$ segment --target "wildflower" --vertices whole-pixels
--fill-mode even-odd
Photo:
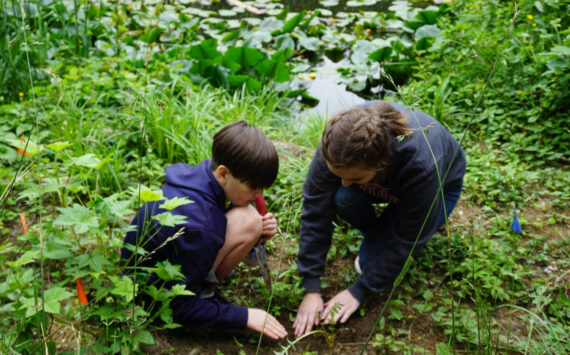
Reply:
[[[316,74],[314,73],[310,73],[309,76],[310,79],[314,80],[316,78]]]
[[[156,45],[157,43],[158,42],[154,41],[150,43],[149,46],[152,47]]]
[[[21,99],[24,95],[24,93],[23,92],[19,92],[19,94],[18,94]]]
[[[527,14],[527,19],[530,20],[534,19],[533,18],[533,16],[529,14],[528,16]]]
[[[372,33],[371,32],[371,29],[369,28],[368,28],[364,31],[368,34]]]
[[[42,179],[46,176],[44,174],[40,174],[40,178]]]
[[[438,80],[437,84],[440,85],[441,83],[442,82]]]
[[[85,75],[86,78],[90,78],[90,76],[87,72]]]
[[[464,33],[466,31],[463,29],[461,29],[461,33]]]
[[[128,76],[129,74],[128,70],[127,72],[126,70],[124,73],[125,76]]]
[[[517,216],[516,208],[514,208],[514,212],[513,219],[511,227],[511,230],[518,234],[521,234],[521,226]]]
[[[358,35],[358,38],[361,39],[363,38],[363,35]]]
[[[537,24],[536,23],[532,23],[532,27],[536,27]]]
[[[30,154],[26,152],[22,149],[21,148],[17,148],[17,154],[23,154],[25,156],[30,156]],[[25,140],[23,136],[22,135],[19,139],[20,141],[25,142]]]
[[[359,79],[357,78],[355,78],[353,79],[354,83],[358,83],[359,81]]]
[[[86,305],[88,304],[87,298],[86,296],[82,282],[80,278],[76,278],[76,282],[78,298],[79,302]]]

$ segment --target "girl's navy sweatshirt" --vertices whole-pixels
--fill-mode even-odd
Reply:
[[[443,182],[443,192],[456,189],[461,186],[466,164],[465,156],[456,139],[436,120],[423,112],[407,110],[404,105],[388,103],[408,117],[408,125],[414,132],[408,137],[397,137],[393,131],[391,137],[391,161],[383,177],[374,178],[371,182],[358,186],[363,190],[390,203],[399,203],[401,211],[401,218],[394,235],[384,237],[391,239],[373,261],[366,265],[358,279],[347,289],[360,303],[366,295],[380,292],[390,285],[402,269],[436,195],[438,196],[418,240],[414,253],[420,249],[439,228],[438,224],[442,209],[442,200],[438,192],[440,179],[438,172],[442,181],[450,165],[449,173]],[[334,211],[333,203],[335,194],[341,185],[341,180],[328,169],[319,147],[314,156],[303,188],[304,200],[301,220],[300,243],[298,258],[298,267],[306,292],[320,292],[320,278],[324,272],[326,257],[331,245]],[[375,102],[370,102],[358,107],[367,107]],[[452,163],[452,158],[457,150],[457,155]]]
[[[225,207],[226,197],[223,190],[213,175],[209,159],[195,166],[179,163],[166,167],[166,183],[162,188],[164,197],[170,199],[175,197],[186,198],[193,202],[173,209],[172,213],[186,217],[186,223],[172,227],[161,226],[150,217],[166,211],[158,206],[164,201],[152,202],[142,207],[132,223],[135,228],[126,234],[125,243],[136,245],[137,239],[144,243],[144,249],[153,254],[139,266],[153,266],[160,261],[169,260],[172,265],[181,265],[181,270],[185,277],[184,283],[187,289],[195,293],[195,296],[176,296],[170,304],[173,311],[173,320],[180,324],[198,327],[231,328],[245,328],[247,324],[247,308],[229,303],[224,303],[214,299],[202,299],[198,296],[207,286],[205,280],[225,239],[226,226]],[[126,248],[122,248],[121,255],[122,260],[130,260],[127,266],[133,266],[132,253]],[[150,223],[150,227],[141,240],[140,235],[144,229],[145,220]],[[166,241],[183,227],[183,234],[174,240]],[[157,280],[157,276],[153,274],[148,282],[150,284]]]

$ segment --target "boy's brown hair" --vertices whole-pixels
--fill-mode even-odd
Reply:
[[[396,135],[404,135],[410,131],[407,125],[407,117],[387,103],[378,102],[366,108],[354,108],[341,112],[329,120],[321,139],[321,151],[325,160],[335,168],[347,168],[355,166],[361,166],[380,170],[388,166],[391,156],[390,142],[391,138],[389,131],[393,131]]]
[[[275,147],[270,139],[258,128],[243,121],[239,121],[227,125],[217,132],[213,138],[211,166],[213,172],[220,165],[224,165],[229,169],[233,177],[249,185],[250,188],[266,188],[271,186],[277,177],[279,165],[279,158]]]

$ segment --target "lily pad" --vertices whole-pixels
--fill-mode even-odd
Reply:
[[[376,2],[376,0],[349,0],[351,1],[347,1],[346,6],[351,7],[370,6],[375,4]]]
[[[231,17],[237,15],[237,12],[235,10],[221,9],[219,11],[218,9],[218,14],[223,17]]]
[[[326,7],[333,7],[338,5],[339,4],[339,0],[323,0],[319,1],[319,4]]]

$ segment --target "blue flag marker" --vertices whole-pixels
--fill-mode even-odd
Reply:
[[[514,208],[514,212],[513,219],[511,227],[511,230],[518,234],[521,234],[521,226],[517,216],[517,213],[516,208]]]

